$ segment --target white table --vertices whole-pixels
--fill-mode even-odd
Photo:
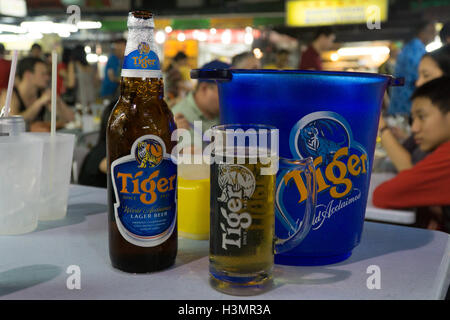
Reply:
[[[365,220],[384,222],[400,224],[410,225],[414,224],[416,220],[416,216],[414,211],[410,210],[403,210],[385,209],[374,207],[372,199],[373,193],[376,187],[382,183],[394,177],[396,175],[393,173],[373,173],[372,172],[366,211],[365,216]]]
[[[25,235],[0,237],[0,299],[165,299],[176,300],[271,299],[275,300],[288,299],[443,299],[450,281],[449,271],[450,259],[450,237],[445,233],[399,226],[365,222],[362,240],[349,259],[338,264],[316,267],[275,266],[275,289],[259,296],[242,298],[225,295],[212,289],[208,282],[208,241],[179,239],[179,250],[175,266],[167,270],[151,274],[128,274],[112,268],[108,257],[106,189],[71,186],[67,218],[61,221],[41,223],[36,231]],[[81,272],[80,289],[67,289],[67,281],[72,274],[65,273],[71,265],[79,266]],[[366,280],[373,275],[369,272],[374,265],[380,269],[380,289],[368,289]]]

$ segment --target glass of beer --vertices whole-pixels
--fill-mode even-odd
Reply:
[[[209,259],[210,283],[216,290],[233,295],[252,295],[265,292],[273,286],[272,274],[275,253],[287,251],[300,243],[309,231],[314,214],[316,194],[315,172],[312,158],[300,160],[291,160],[280,158],[278,152],[278,129],[272,126],[247,124],[248,125],[230,124],[211,127],[211,148],[210,181],[211,185],[210,200],[211,209],[210,226],[210,252]],[[277,171],[282,178],[293,171],[306,177],[302,180],[307,182],[303,184],[307,192],[307,204],[303,212],[298,212],[295,218],[281,214],[284,210],[277,210],[276,196],[277,184],[288,183],[279,178],[277,182]],[[286,239],[280,239],[275,236],[275,223],[276,211],[283,224],[291,227]]]

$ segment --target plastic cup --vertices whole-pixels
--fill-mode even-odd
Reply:
[[[37,138],[43,142],[42,167],[41,176],[40,197],[37,209],[39,213],[39,220],[45,221],[62,219],[66,216],[67,210],[68,195],[70,182],[70,177],[74,147],[75,136],[71,134],[65,134],[57,133],[52,137],[50,133],[30,133],[26,134]]]
[[[38,213],[36,206],[39,200],[40,192],[40,182],[42,162],[42,154],[43,146],[42,142],[33,137],[19,135],[21,136],[0,136],[0,235],[8,235],[21,234],[32,232],[38,226]]]

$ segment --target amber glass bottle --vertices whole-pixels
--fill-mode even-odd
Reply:
[[[109,222],[109,249],[112,266],[123,271],[137,273],[151,272],[169,267],[174,263],[177,251],[177,226],[175,197],[177,167],[171,160],[170,155],[175,143],[171,141],[171,134],[176,128],[172,113],[163,98],[163,81],[156,46],[153,35],[154,24],[152,14],[143,10],[129,13],[127,25],[129,30],[120,83],[120,97],[110,116],[107,131],[108,188]]]

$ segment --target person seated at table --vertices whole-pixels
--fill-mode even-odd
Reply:
[[[98,140],[95,146],[90,150],[82,164],[78,180],[78,184],[83,185],[106,188],[107,186],[107,175],[106,140],[106,134],[109,117],[117,101],[113,101],[105,108],[102,115],[100,131]]]
[[[392,179],[381,184],[374,190],[373,199],[374,205],[381,208],[401,209],[412,208],[417,208],[416,227],[425,227],[432,229],[444,230],[450,233],[450,215],[449,211],[450,203],[450,92],[450,77],[444,76],[427,82],[415,90],[411,98],[412,102],[412,124],[411,129],[415,140],[421,150],[429,153],[425,158],[410,168],[402,170]]]
[[[214,125],[219,124],[219,100],[217,84],[212,80],[200,79],[197,84],[193,92],[191,92],[183,99],[178,102],[172,109],[174,115],[174,119],[178,129],[185,129],[190,131],[192,142],[194,135],[194,121],[202,121],[202,132],[204,132]],[[202,66],[202,69],[228,69],[230,66],[222,61],[214,60]]]
[[[16,84],[13,89],[10,106],[10,115],[22,115],[30,131],[50,131],[50,121],[46,121],[46,112],[50,113],[51,109],[51,89],[48,88],[49,82],[49,78],[47,65],[42,59],[33,57],[28,57],[21,59],[18,63],[16,73]],[[57,96],[57,116],[58,126],[62,126],[66,123],[74,120],[74,112]],[[6,95],[6,90],[3,90],[0,100],[1,105],[5,105]]]
[[[261,65],[260,60],[256,58],[253,52],[249,51],[247,51],[233,56],[231,66],[232,69],[260,69]]]
[[[380,118],[379,129],[379,136],[381,140],[381,143],[395,167],[397,171],[408,169],[426,156],[427,152],[422,151],[415,142],[413,135],[409,136],[402,144],[398,140],[398,135],[395,128],[390,128],[386,125],[386,121],[382,118]],[[418,87],[429,81],[442,76],[450,76],[450,45],[448,45],[424,55],[421,60],[418,69],[418,74],[419,76],[416,82],[416,87]]]

